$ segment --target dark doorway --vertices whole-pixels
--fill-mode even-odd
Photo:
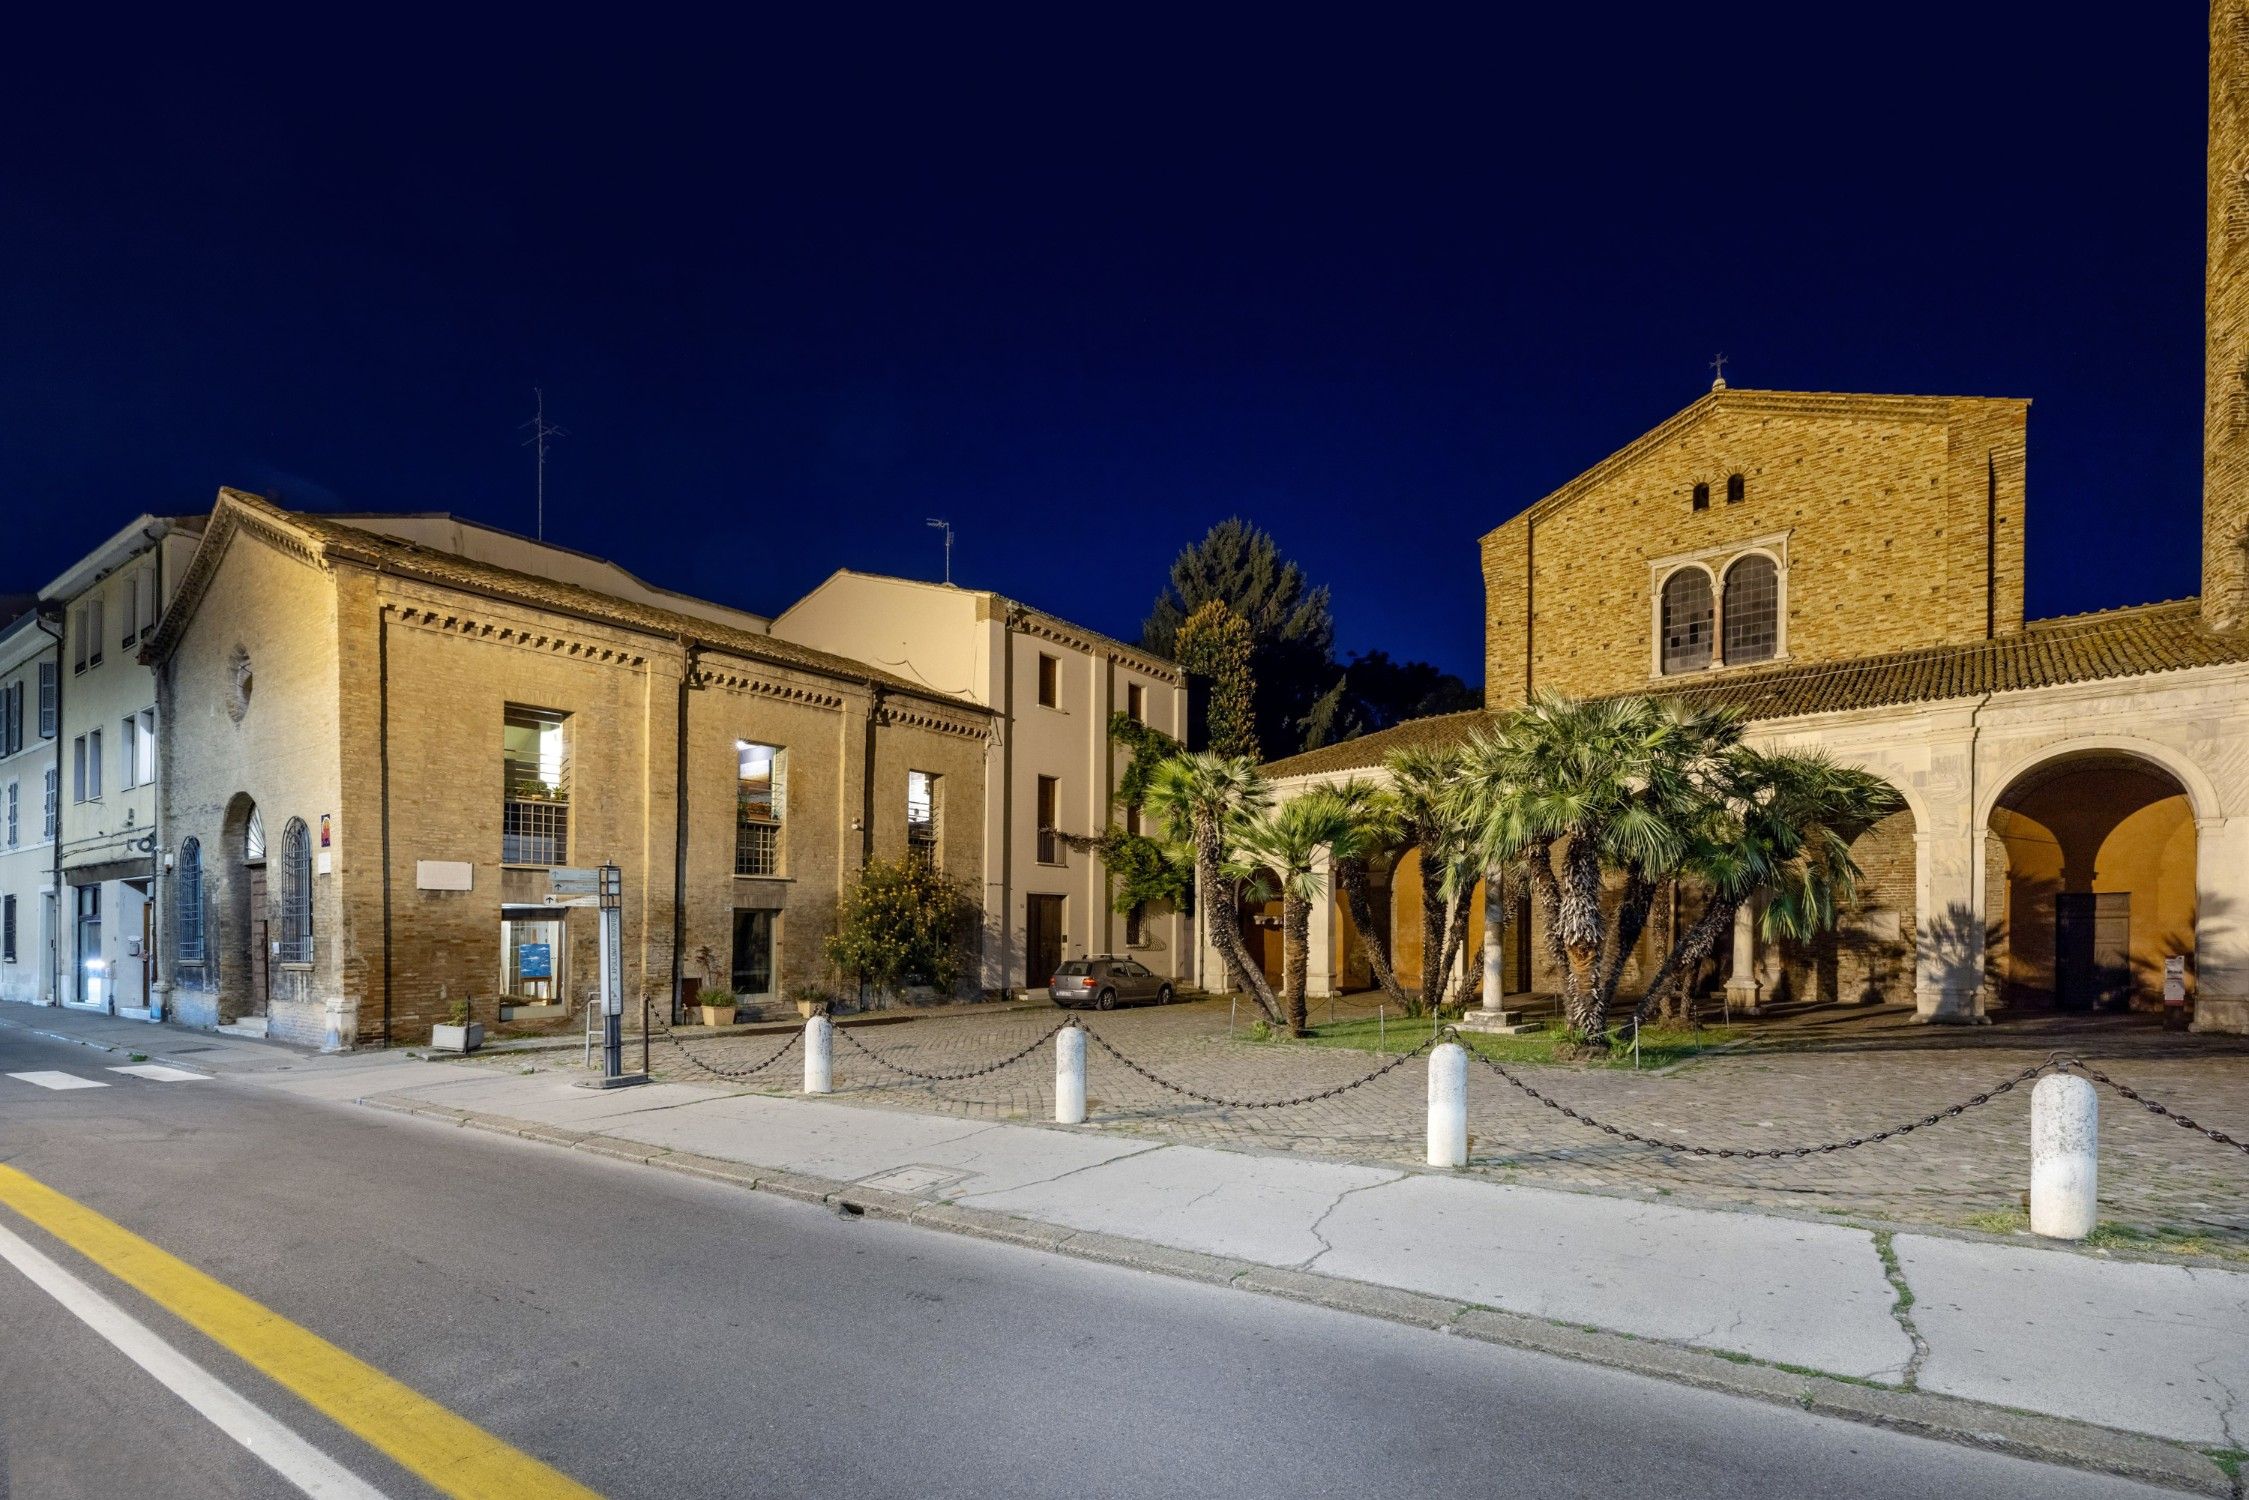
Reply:
[[[1026,951],[1026,987],[1037,988],[1046,986],[1061,963],[1063,954],[1065,896],[1032,894],[1027,896]]]
[[[734,913],[730,986],[737,996],[747,999],[769,997],[773,991],[774,912],[762,909],[737,909]]]
[[[1527,893],[1514,898],[1509,931],[1509,959],[1506,994],[1528,994],[1532,988],[1532,907]]]
[[[2131,892],[2063,893],[2055,895],[2056,1008],[2079,1012],[2123,1007],[2129,1003],[2131,988],[2130,952]]]
[[[267,912],[266,869],[262,863],[247,866],[245,871],[248,905],[247,940],[249,1015],[267,1014],[270,993],[269,981],[270,922]]]

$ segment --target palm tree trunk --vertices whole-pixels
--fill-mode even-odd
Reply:
[[[1701,963],[1713,953],[1721,934],[1731,929],[1739,903],[1713,898],[1698,919],[1679,935],[1648,984],[1635,1013],[1644,1021],[1659,1002],[1663,1003],[1665,1019],[1671,1019],[1670,990],[1684,992]],[[1684,1003],[1691,1004],[1691,996]]]
[[[1295,894],[1283,892],[1282,924],[1284,951],[1284,980],[1283,993],[1289,1026],[1293,1034],[1300,1037],[1310,1035],[1307,1011],[1309,902]]]
[[[1613,1004],[1623,969],[1644,929],[1661,883],[1648,880],[1637,867],[1629,870],[1609,940],[1609,949],[1600,979],[1600,997],[1604,1010]]]
[[[1568,958],[1570,986],[1564,1002],[1572,1029],[1585,1042],[1592,1043],[1606,1035],[1606,1003],[1599,989],[1597,969],[1605,925],[1601,904],[1602,872],[1594,840],[1582,832],[1568,840],[1564,855],[1564,877],[1561,884],[1560,936]]]
[[[1442,981],[1437,990],[1437,1009],[1450,1009],[1464,1003],[1463,990],[1467,980],[1467,968],[1462,962],[1469,906],[1473,889],[1456,894],[1447,904],[1442,947]]]
[[[1196,829],[1197,863],[1204,898],[1206,933],[1226,964],[1235,989],[1247,992],[1272,1025],[1285,1025],[1276,997],[1261,970],[1251,963],[1239,929],[1239,913],[1234,901],[1226,899],[1220,871],[1219,838],[1215,824],[1206,824],[1198,818]]]
[[[1419,999],[1412,1013],[1418,1014],[1441,1005],[1444,996],[1447,907],[1443,893],[1442,870],[1431,856],[1431,844],[1424,841],[1419,852],[1421,867],[1422,940],[1421,945],[1422,969]]]
[[[1570,995],[1570,969],[1565,945],[1562,940],[1560,915],[1562,896],[1552,857],[1553,839],[1536,840],[1525,853],[1525,865],[1536,901],[1537,913],[1544,919],[1544,934],[1550,961],[1563,980],[1565,1006]]]
[[[1338,861],[1335,870],[1336,881],[1343,892],[1355,927],[1360,948],[1367,960],[1370,972],[1385,995],[1403,1010],[1410,1008],[1409,998],[1398,982],[1387,951],[1387,944],[1379,937],[1366,868],[1362,861]]]

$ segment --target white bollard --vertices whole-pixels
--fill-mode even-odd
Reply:
[[[1056,1033],[1055,1122],[1063,1124],[1083,1124],[1086,1119],[1086,1031],[1081,1027],[1069,1024]]]
[[[827,1094],[832,1092],[832,1023],[825,1015],[815,1015],[807,1021],[805,1031],[804,1094]]]
[[[1428,1063],[1427,1163],[1432,1166],[1459,1167],[1467,1164],[1467,1055],[1459,1043],[1446,1042],[1433,1049]]]
[[[2098,1097],[2093,1083],[2074,1073],[2051,1073],[2034,1086],[2031,1111],[2032,1159],[2029,1226],[2036,1235],[2074,1240],[2084,1238],[2095,1227],[2097,1216],[2097,1149]]]

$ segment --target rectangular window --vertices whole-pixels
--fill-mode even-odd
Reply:
[[[0,961],[11,963],[18,961],[17,944],[17,895],[10,893],[0,898]]]
[[[44,809],[43,832],[44,838],[51,842],[57,837],[59,822],[59,768],[51,766],[46,769],[44,777]]]
[[[20,752],[24,744],[23,724],[24,682],[20,680],[0,688],[0,759]]]
[[[503,719],[503,832],[501,860],[504,864],[567,865],[570,768],[567,752],[566,713],[507,704]]]
[[[42,661],[39,665],[38,733],[42,739],[54,739],[58,732],[59,676],[57,663]]]
[[[136,785],[152,785],[156,778],[156,755],[155,710],[145,708],[137,717],[132,742]]]
[[[74,673],[84,672],[88,664],[88,627],[91,614],[91,604],[82,604],[72,611],[69,633],[72,638],[72,657]]]
[[[907,847],[909,856],[926,864],[939,863],[938,846],[941,778],[934,774],[920,771],[909,771],[907,793]]]
[[[1145,723],[1145,691],[1143,685],[1138,683],[1129,683],[1127,687],[1126,700],[1126,713],[1128,718],[1135,723]]]
[[[729,985],[737,995],[748,1000],[771,996],[774,990],[774,964],[776,913],[769,910],[737,909],[733,915],[733,940]]]
[[[786,792],[785,753],[780,747],[737,740],[737,829],[735,855],[736,876],[771,877],[781,874],[781,833],[785,815]]]
[[[502,907],[503,994],[514,1001],[532,1006],[566,1003],[565,975],[567,944],[563,914],[543,907]]]
[[[0,794],[0,843],[11,850],[19,845],[19,784],[11,780]]]
[[[84,665],[90,668],[100,665],[103,659],[104,639],[104,601],[97,596],[88,604],[88,622],[84,640],[86,656]]]
[[[1063,848],[1057,826],[1057,814],[1059,798],[1058,778],[1040,775],[1036,782],[1036,801],[1037,861],[1043,864],[1057,865],[1063,863]]]
[[[1144,907],[1136,904],[1125,916],[1125,943],[1128,948],[1144,947]]]
[[[103,1003],[105,991],[104,980],[106,964],[102,954],[102,930],[100,900],[101,888],[97,883],[73,887],[76,919],[76,971],[75,994],[79,1003],[97,1005]]]
[[[129,790],[138,784],[135,775],[137,763],[135,747],[137,715],[128,715],[121,722],[120,757],[121,772],[120,781],[121,790]]]
[[[144,637],[153,632],[158,620],[158,604],[156,591],[157,577],[156,569],[153,563],[141,569],[137,582],[139,597],[138,611],[140,636]]]
[[[1142,828],[1141,811],[1138,805],[1127,805],[1124,809],[1124,830],[1129,835],[1137,836],[1141,834]]]
[[[120,602],[121,626],[120,649],[129,649],[136,639],[139,623],[138,608],[140,597],[140,570],[136,569],[125,579]]]
[[[1058,707],[1059,697],[1059,658],[1041,653],[1038,659],[1037,701],[1041,706]]]

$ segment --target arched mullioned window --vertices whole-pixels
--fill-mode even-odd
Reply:
[[[1700,567],[1682,567],[1665,579],[1661,594],[1660,672],[1669,675],[1708,668],[1712,658],[1713,592],[1710,575]]]
[[[284,829],[282,854],[280,959],[284,962],[310,963],[313,951],[311,853],[308,827],[301,818],[291,818]]]
[[[1767,661],[1776,656],[1778,639],[1778,572],[1773,560],[1760,554],[1750,554],[1735,561],[1726,573],[1723,596],[1723,659],[1728,666]]]
[[[199,840],[191,837],[182,842],[176,860],[174,890],[176,914],[177,958],[182,963],[202,962],[206,957],[204,923],[203,873]]]
[[[1739,473],[1732,473],[1726,481],[1726,499],[1728,504],[1741,503],[1745,497],[1745,477]]]

